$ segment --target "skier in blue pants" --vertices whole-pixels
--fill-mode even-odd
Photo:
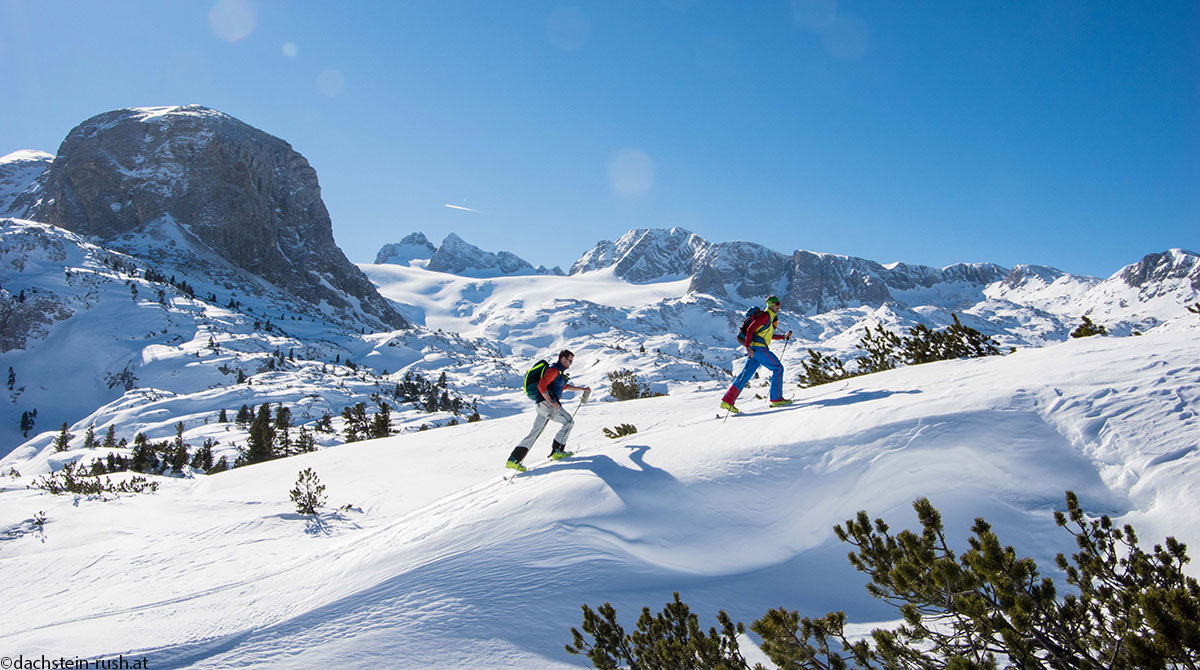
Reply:
[[[722,400],[720,407],[735,413],[740,411],[734,406],[737,398],[760,366],[770,370],[772,374],[770,397],[772,408],[791,404],[791,400],[784,399],[782,394],[783,374],[783,366],[776,355],[767,349],[772,340],[787,340],[792,336],[791,330],[784,334],[777,334],[773,331],[777,323],[777,315],[780,308],[780,299],[773,295],[766,299],[767,310],[760,312],[749,325],[746,332],[745,343],[749,357],[743,370],[736,378]]]

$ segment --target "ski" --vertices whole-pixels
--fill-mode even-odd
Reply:
[[[718,413],[716,417],[724,422],[731,416],[754,416],[761,415],[776,410],[801,407],[809,400],[831,395],[846,389],[849,385],[849,380],[845,380],[838,388],[828,390],[817,394],[805,396],[802,401],[793,398],[794,403],[778,407],[771,407],[769,403],[767,408],[748,411],[742,410],[735,412],[727,412],[723,415]]]

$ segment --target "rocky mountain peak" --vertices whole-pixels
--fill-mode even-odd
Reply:
[[[314,305],[324,305],[336,318],[378,327],[403,327],[406,323],[334,243],[330,218],[321,197],[316,170],[286,142],[216,110],[196,105],[115,110],[87,119],[68,134],[52,164],[38,180],[38,190],[27,204],[29,218],[83,234],[120,249],[126,236],[154,226],[174,225],[233,265]]]
[[[546,269],[542,266],[534,267],[530,263],[510,252],[502,251],[495,253],[485,251],[465,241],[455,233],[449,233],[430,259],[428,269],[462,276],[485,278],[504,276],[547,274],[563,275],[561,268]]]
[[[421,232],[414,232],[403,238],[400,242],[385,244],[379,251],[374,262],[378,264],[388,264],[407,265],[413,260],[422,259],[426,260],[431,259],[437,249]]]
[[[621,237],[615,244],[610,241],[601,241],[572,266],[571,274],[613,267],[615,275],[634,283],[643,283],[672,279],[680,279],[691,275],[696,270],[699,259],[711,245],[702,238],[678,226],[668,229],[633,229]]]
[[[1182,249],[1173,249],[1163,252],[1146,255],[1139,263],[1132,264],[1119,271],[1116,275],[1129,286],[1141,289],[1154,285],[1164,286],[1179,285],[1189,285],[1194,290],[1200,290],[1200,254]]]

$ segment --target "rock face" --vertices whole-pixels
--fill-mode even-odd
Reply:
[[[348,321],[395,328],[407,325],[334,243],[330,218],[323,203],[315,169],[287,143],[216,110],[193,106],[117,110],[93,117],[70,132],[30,201],[16,203],[29,209],[27,217],[110,242],[151,225],[176,224],[229,262],[312,304],[321,305]]]
[[[906,294],[918,294],[932,290],[960,294],[981,293],[985,286],[1004,277],[1008,271],[993,264],[959,264],[940,269],[900,264],[886,267],[871,260],[796,250],[789,256],[754,243],[739,241],[713,244],[679,227],[666,230],[633,229],[616,242],[602,241],[572,266],[572,274],[611,267],[615,275],[636,283],[690,278],[689,291],[739,302],[756,302],[771,294],[778,294],[793,311],[811,314],[860,305],[879,306],[887,302],[906,303]]]
[[[1173,249],[1166,252],[1146,255],[1140,262],[1128,266],[1114,276],[1129,286],[1139,289],[1143,297],[1152,297],[1183,287],[1190,286],[1193,291],[1200,291],[1200,254],[1182,249]]]
[[[407,236],[397,243],[385,244],[379,251],[374,262],[378,264],[388,264],[407,265],[413,260],[422,259],[429,260],[438,249],[430,243],[424,234],[417,232]]]
[[[430,259],[427,269],[463,276],[485,278],[504,276],[549,274],[562,275],[562,270],[556,267],[549,270],[542,266],[536,267],[512,253],[505,251],[495,253],[487,252],[466,242],[452,232],[442,242]]]
[[[30,192],[35,186],[37,179],[51,164],[54,157],[44,151],[22,150],[0,157],[0,217],[24,217],[24,207],[16,207],[17,199],[26,200],[31,197]]]

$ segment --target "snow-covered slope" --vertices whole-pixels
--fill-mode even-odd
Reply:
[[[32,150],[19,150],[0,157],[0,217],[17,216],[21,214],[14,205],[19,197],[34,188],[37,178],[51,165],[54,156],[45,152]]]
[[[658,608],[677,589],[706,620],[721,606],[743,621],[781,604],[811,615],[842,607],[855,622],[877,621],[894,614],[868,598],[830,529],[863,508],[901,528],[916,525],[908,504],[929,495],[960,545],[974,517],[986,516],[1001,536],[1052,574],[1052,555],[1073,548],[1068,535],[1055,529],[1051,515],[1066,489],[1078,491],[1087,509],[1134,523],[1148,543],[1170,534],[1197,547],[1200,462],[1200,325],[1182,317],[1141,337],[1089,338],[993,358],[930,364],[854,379],[847,386],[798,391],[795,407],[771,411],[748,389],[743,404],[751,412],[722,423],[714,409],[724,383],[695,383],[663,398],[583,406],[571,445],[582,450],[575,459],[539,466],[509,485],[500,478],[502,461],[530,422],[526,415],[342,446],[203,478],[165,480],[159,493],[102,501],[51,496],[22,488],[47,461],[89,457],[78,450],[4,459],[0,471],[15,466],[21,475],[0,485],[0,601],[0,646],[10,654],[145,655],[153,667],[340,666],[542,668],[578,666],[562,649],[582,603],[613,602],[630,622],[643,604]],[[312,468],[328,488],[329,506],[316,520],[295,515],[286,493],[302,468]],[[600,429],[630,422],[639,432],[613,442]],[[580,355],[575,380],[598,383]]]
[[[176,227],[166,226],[129,245],[141,250],[137,256],[107,250],[59,228],[36,222],[0,219],[0,373],[12,372],[13,384],[0,392],[0,457],[22,444],[22,454],[46,446],[64,421],[80,441],[89,424],[99,433],[114,425],[118,435],[131,441],[139,431],[156,440],[174,436],[174,424],[182,420],[194,445],[208,437],[220,441],[219,451],[234,459],[247,431],[214,423],[223,408],[232,415],[243,404],[286,403],[300,425],[313,423],[326,413],[338,416],[343,408],[387,393],[403,376],[382,373],[404,370],[434,378],[445,371],[455,392],[471,399],[517,377],[485,341],[468,342],[457,336],[421,329],[361,334],[301,301],[193,246]],[[448,414],[427,414],[388,398],[397,410],[395,428],[445,423],[454,418]],[[37,411],[34,428],[26,437],[19,430],[21,415]],[[324,443],[340,442],[339,437],[323,436]],[[497,415],[485,405],[482,416]],[[240,372],[248,383],[236,383]],[[357,360],[357,370],[344,365]]]

